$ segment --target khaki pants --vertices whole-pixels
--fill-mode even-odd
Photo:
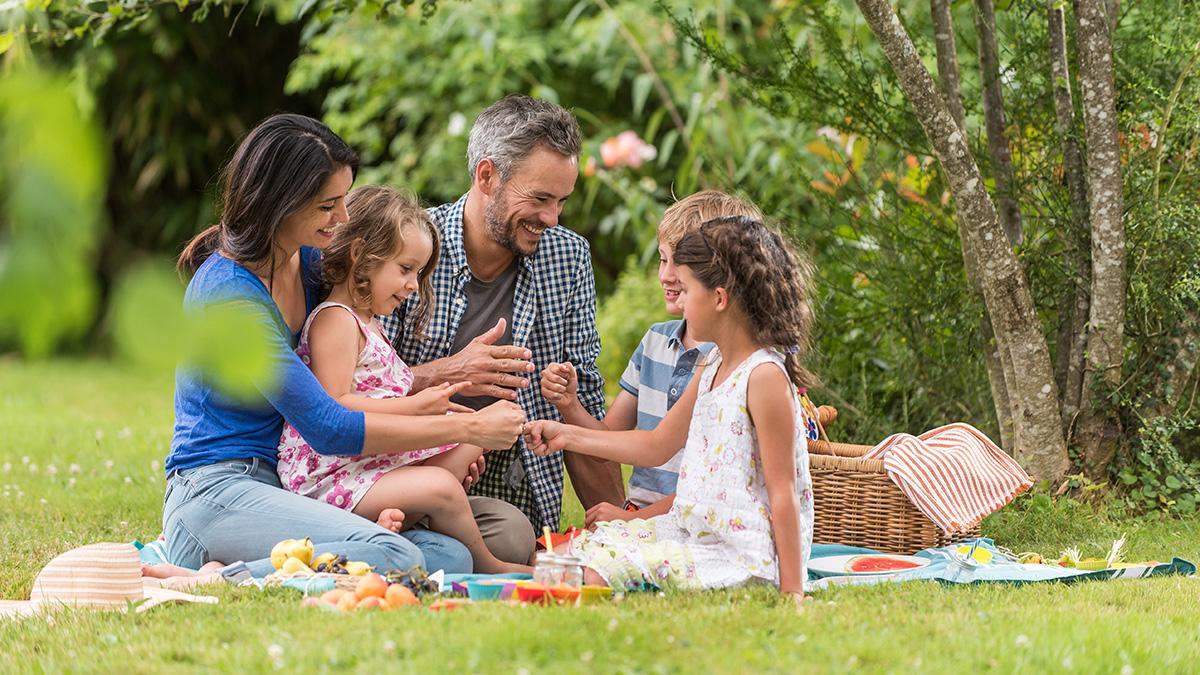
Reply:
[[[468,499],[485,543],[491,552],[502,561],[518,564],[530,564],[535,548],[535,536],[533,526],[525,515],[516,507],[502,500],[481,496],[469,496]]]

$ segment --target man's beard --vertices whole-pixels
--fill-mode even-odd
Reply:
[[[508,209],[507,196],[503,185],[500,190],[500,196],[491,201],[485,209],[485,223],[488,234],[493,241],[518,257],[527,257],[536,253],[536,245],[533,251],[524,251],[518,246],[515,233],[520,224],[506,219],[505,214]]]

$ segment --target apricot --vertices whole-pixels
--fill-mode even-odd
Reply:
[[[369,597],[384,598],[388,588],[388,583],[382,576],[376,573],[368,573],[362,577],[359,581],[354,594],[361,600]]]
[[[349,612],[354,610],[358,604],[358,598],[352,593],[347,592],[342,595],[336,605],[338,609],[344,612]]]
[[[355,610],[361,611],[366,610],[385,610],[389,608],[385,600],[377,596],[367,596],[359,601]]]
[[[391,608],[395,608],[404,605],[414,605],[419,604],[419,600],[413,592],[402,584],[396,583],[388,586],[385,595],[385,599]]]
[[[335,606],[336,606],[342,597],[348,593],[348,591],[341,589],[334,589],[325,592],[320,597],[320,602]]]

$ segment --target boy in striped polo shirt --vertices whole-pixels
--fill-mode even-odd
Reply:
[[[577,381],[572,363],[551,363],[540,375],[543,397],[554,404],[566,423],[592,428],[618,431],[653,429],[686,390],[695,369],[713,347],[712,343],[699,343],[691,338],[682,318],[652,325],[633,354],[619,382],[621,390],[602,422],[596,420],[583,408],[576,395]],[[667,209],[658,228],[659,278],[663,291],[666,311],[673,316],[682,316],[682,307],[679,303],[679,279],[671,259],[675,244],[685,235],[707,220],[724,216],[743,216],[762,221],[764,215],[754,206],[733,196],[717,191],[702,191],[677,202]],[[635,467],[630,478],[627,503],[623,506],[602,502],[587,510],[586,524],[619,519],[648,518],[668,512],[673,504],[681,453],[677,452],[669,461],[657,467]]]

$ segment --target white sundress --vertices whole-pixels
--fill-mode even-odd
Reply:
[[[291,424],[285,422],[279,443],[277,471],[283,486],[290,491],[322,501],[346,510],[352,510],[375,482],[392,469],[419,462],[457,447],[453,444],[435,448],[366,456],[345,456],[323,455],[315,451]],[[335,307],[348,311],[354,317],[366,339],[366,344],[358,356],[353,377],[355,393],[373,398],[395,398],[408,395],[413,383],[413,373],[382,335],[376,325],[363,322],[350,306],[332,302],[324,302],[314,309],[305,322],[296,352],[307,365],[311,357],[308,336],[312,321],[320,311]]]
[[[711,386],[721,360],[717,350],[702,377],[683,454],[674,505],[667,514],[645,520],[601,522],[595,530],[573,540],[570,553],[580,557],[615,588],[629,590],[649,588],[723,588],[755,581],[779,585],[779,572],[758,437],[748,413],[746,395],[750,372],[762,363],[783,369],[783,358],[777,351],[762,349],[747,357],[716,389]],[[795,421],[795,482],[802,542],[801,579],[805,579],[813,532],[813,500],[807,448],[806,422],[799,395],[792,387]]]

